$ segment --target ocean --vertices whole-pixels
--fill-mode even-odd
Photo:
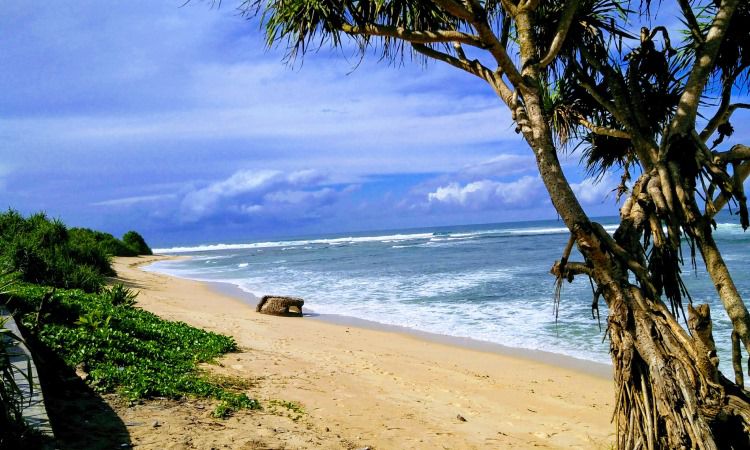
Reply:
[[[525,222],[340,234],[258,242],[226,243],[155,249],[158,254],[189,255],[189,259],[158,262],[149,266],[147,270],[203,281],[230,283],[259,297],[268,294],[300,296],[305,299],[305,311],[323,315],[334,314],[443,335],[469,338],[516,348],[540,350],[596,362],[610,363],[608,342],[605,338],[607,309],[603,300],[599,306],[600,320],[592,316],[592,290],[587,277],[579,277],[572,283],[564,283],[559,311],[556,317],[554,305],[554,279],[549,270],[553,262],[559,258],[569,235],[561,221]],[[697,270],[692,270],[687,249],[683,278],[695,303],[710,303],[714,323],[714,333],[723,372],[732,380],[730,348],[730,324],[698,255]],[[744,233],[734,217],[727,216],[718,226],[715,237],[745,299],[750,298],[750,260],[748,252],[750,233]],[[597,219],[611,233],[616,227],[616,218]]]

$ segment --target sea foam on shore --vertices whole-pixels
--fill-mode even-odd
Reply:
[[[591,307],[592,291],[588,280],[580,276],[572,284],[564,283],[559,316],[555,316],[553,305],[554,279],[549,273],[550,265],[559,258],[569,232],[557,221],[530,222],[366,233],[231,244],[217,244],[156,249],[158,253],[188,255],[192,258],[155,263],[149,270],[200,280],[228,282],[258,296],[270,293],[305,297],[307,308],[323,314],[337,314],[444,335],[470,338],[513,347],[546,351],[609,364],[608,345],[604,339],[607,310],[603,300],[599,306],[600,320],[593,316]],[[695,302],[711,303],[715,322],[714,331],[724,371],[729,369],[729,323],[699,260],[697,273],[685,273],[684,277]],[[739,225],[722,223],[715,234],[744,294],[750,296],[750,264],[743,256],[750,237],[741,232]],[[604,223],[609,232],[615,229],[614,223]]]

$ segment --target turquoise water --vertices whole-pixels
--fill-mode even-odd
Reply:
[[[594,361],[609,363],[608,342],[603,340],[607,311],[604,301],[600,303],[601,328],[591,312],[591,288],[587,279],[580,277],[570,284],[564,283],[559,315],[556,321],[553,306],[554,278],[548,273],[552,263],[559,258],[569,234],[559,221],[531,222],[433,228],[323,236],[275,241],[204,245],[155,250],[159,253],[190,255],[190,259],[160,262],[150,266],[150,270],[199,280],[228,282],[256,295],[274,294],[304,297],[306,309],[323,314],[337,314],[446,335],[472,338],[514,347],[542,350]],[[686,266],[684,278],[695,303],[711,303],[715,324],[714,334],[725,373],[730,374],[729,347],[729,322],[699,259],[697,272]],[[750,260],[747,256],[750,237],[729,219],[718,226],[715,236],[745,298],[750,298]],[[614,230],[614,219],[600,220],[610,232]]]

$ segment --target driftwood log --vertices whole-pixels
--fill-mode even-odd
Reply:
[[[301,298],[295,297],[277,296],[267,295],[262,297],[256,308],[257,312],[264,314],[283,316],[300,317],[302,316],[302,307],[305,301]]]

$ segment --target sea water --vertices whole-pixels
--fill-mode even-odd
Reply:
[[[609,342],[605,339],[607,308],[603,300],[599,302],[599,318],[592,314],[592,288],[586,276],[577,277],[572,283],[564,282],[559,308],[556,315],[554,302],[555,278],[548,272],[554,261],[559,259],[570,234],[560,221],[528,222],[342,234],[260,242],[228,243],[156,249],[156,253],[188,255],[192,258],[154,263],[148,270],[199,280],[231,283],[257,296],[272,294],[304,297],[306,310],[321,314],[337,314],[444,335],[471,338],[517,348],[541,350],[609,364]],[[690,251],[685,247],[683,278],[694,303],[710,303],[714,323],[714,332],[723,371],[732,378],[730,354],[730,323],[698,255],[696,270],[690,265]],[[750,298],[750,233],[744,233],[734,217],[728,215],[713,233],[743,297]],[[616,218],[598,219],[610,233],[616,228]]]

